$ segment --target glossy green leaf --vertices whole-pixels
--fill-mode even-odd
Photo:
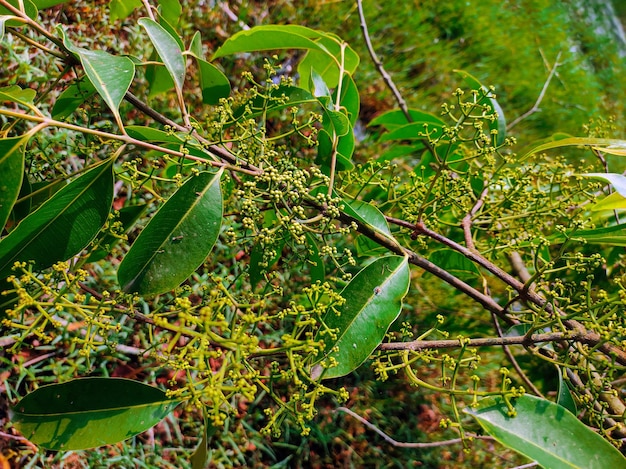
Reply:
[[[24,172],[25,146],[31,135],[23,135],[21,136],[0,139],[0,180],[0,235],[5,226],[20,191]]]
[[[51,114],[54,119],[63,119],[68,117],[88,99],[96,93],[96,89],[90,80],[86,79],[84,77],[74,81],[63,91],[54,104]]]
[[[370,227],[391,238],[391,233],[389,227],[384,215],[373,204],[357,200],[352,200],[344,199],[345,206],[343,208],[344,212],[354,218],[364,223]]]
[[[111,0],[109,3],[109,19],[111,23],[112,23],[118,20],[123,20],[127,18],[134,10],[142,6],[142,0]]]
[[[312,283],[318,282],[324,282],[326,274],[325,270],[325,266],[318,247],[317,243],[311,234],[306,233],[308,255],[305,261],[309,269]]]
[[[214,54],[211,60],[225,56],[238,53],[282,49],[306,49],[323,50],[314,40],[326,35],[324,33],[301,26],[293,25],[263,25],[261,26],[256,26],[248,30],[243,30],[230,37]]]
[[[27,395],[12,409],[11,418],[16,427],[27,439],[43,448],[53,450],[80,450],[120,442],[144,431],[155,425],[176,407],[180,402],[168,399],[165,392],[155,387],[127,379],[94,377],[78,379],[64,383],[44,386]]]
[[[113,197],[113,185],[112,158],[86,172],[61,189],[20,223],[10,234],[0,241],[0,277],[8,277],[15,262],[33,261],[35,270],[47,268],[59,261],[66,260],[77,254],[90,243],[108,219]]]
[[[230,83],[226,76],[215,66],[203,59],[202,47],[200,35],[197,31],[192,40],[190,47],[190,51],[192,55],[196,60],[198,67],[203,103],[212,105],[218,103],[221,98],[227,98],[230,94],[231,90]]]
[[[492,111],[497,113],[497,119],[489,124],[489,129],[498,131],[496,141],[498,145],[503,145],[506,135],[506,121],[503,109],[501,107],[496,98],[492,96],[492,93],[488,92],[487,88],[478,80],[470,74],[462,70],[454,70],[461,75],[467,86],[474,90],[483,90],[487,95],[482,99],[478,101],[478,104],[486,104],[490,107]]]
[[[354,164],[351,159],[355,146],[354,135],[352,131],[347,134],[338,138],[336,149],[336,170],[341,171],[354,169]],[[326,130],[323,129],[318,132],[318,154],[316,159],[316,163],[322,166],[326,170],[330,167],[332,152],[333,154],[333,141],[330,135]]]
[[[179,91],[183,88],[185,73],[186,62],[179,44],[176,38],[171,35],[163,26],[148,18],[141,18],[137,22],[145,28],[152,43]]]
[[[556,233],[548,237],[551,244],[559,244],[565,242],[567,238],[574,242],[584,242],[589,244],[600,245],[626,246],[626,225],[617,225],[613,226],[586,230],[577,230],[567,235],[567,237],[561,233]],[[615,194],[619,196],[616,192]]]
[[[331,358],[337,361],[337,366],[324,368],[320,362],[313,366],[311,373],[314,380],[320,377],[325,379],[343,376],[353,371],[363,363],[382,341],[389,327],[398,316],[402,308],[402,300],[408,291],[410,280],[410,273],[407,258],[398,256],[389,256],[379,258],[360,271],[341,292],[341,296],[345,299],[345,303],[336,310],[329,310],[323,318],[324,325],[317,334],[316,340],[323,339],[325,344],[324,362]],[[328,333],[327,329],[333,330],[332,335]]]
[[[149,84],[149,90],[148,97],[153,97],[171,90],[175,88],[175,84],[169,72],[163,64],[159,63],[151,63],[146,66],[145,76]],[[151,56],[148,61],[153,62],[158,60],[158,55],[155,50]]]
[[[124,291],[138,293],[144,295],[155,295],[169,291],[177,287],[197,269],[206,259],[219,235],[222,215],[222,198],[220,186],[221,169],[218,173],[203,172],[191,178],[173,194],[154,216],[135,241],[121,263],[118,270],[118,280]]]
[[[329,34],[317,38],[316,43],[323,48],[308,50],[306,55],[300,62],[298,66],[298,70],[301,86],[306,87],[311,81],[311,71],[315,71],[323,80],[329,88],[336,88],[339,84],[340,72],[352,75],[357,68],[360,60],[358,54],[345,43],[343,45],[344,49],[342,55],[342,43],[341,39],[334,35]]]
[[[113,55],[101,50],[90,50],[75,46],[67,39],[62,29],[58,28],[63,40],[65,46],[80,59],[82,65],[86,75],[97,91],[111,110],[116,118],[117,122],[121,124],[121,120],[119,112],[119,106],[130,86],[134,78],[135,70],[135,66],[131,58]]]
[[[27,178],[23,178],[22,187],[18,196],[18,200],[14,206],[11,216],[11,220],[16,224],[20,221],[25,218],[33,211],[66,185],[65,180],[47,181],[42,181],[31,183]]]
[[[558,381],[557,400],[557,404],[565,408],[570,411],[573,415],[577,416],[577,407],[573,397],[566,380],[564,379],[562,370],[558,366],[556,367],[559,380]]]
[[[626,467],[626,459],[615,447],[577,419],[574,415],[563,407],[550,401],[529,395],[524,395],[514,400],[516,417],[509,417],[507,406],[500,397],[490,397],[480,400],[476,408],[466,408],[465,412],[474,417],[488,434],[504,445],[526,456],[545,468],[558,469],[564,468],[599,469]]]

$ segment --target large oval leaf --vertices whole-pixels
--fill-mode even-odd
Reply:
[[[525,395],[514,400],[513,404],[517,415],[513,417],[509,416],[507,406],[500,397],[491,397],[480,400],[476,408],[468,408],[464,411],[473,416],[488,433],[501,443],[530,458],[545,468],[558,469],[562,468],[599,469],[626,467],[626,459],[615,447],[581,422],[571,413],[563,407],[550,401],[529,395]]]
[[[119,106],[134,79],[135,65],[129,57],[115,56],[101,50],[90,50],[74,46],[66,37],[64,31],[60,28],[58,28],[64,44],[67,49],[78,57],[88,78],[114,115],[118,124],[121,126],[121,118],[119,112]]]
[[[323,338],[325,343],[325,360],[332,358],[337,361],[337,365],[326,369],[319,363],[313,366],[311,374],[314,379],[321,377],[325,379],[343,376],[349,373],[361,365],[382,341],[389,327],[401,312],[402,300],[408,291],[410,280],[410,273],[407,258],[399,256],[386,256],[378,259],[360,271],[342,291],[341,295],[346,302],[336,310],[329,310],[323,320],[325,327],[334,331],[334,338],[318,333],[317,340]]]
[[[27,439],[44,448],[54,450],[78,450],[116,443],[125,440],[150,428],[160,421],[181,402],[167,399],[165,392],[157,388],[131,380],[118,378],[82,378],[59,384],[44,386],[27,395],[12,409],[11,418],[16,427]]]
[[[8,219],[13,206],[16,201],[21,188],[24,170],[24,154],[25,144],[31,135],[22,136],[0,139],[0,175],[2,175],[0,181],[0,235]]]
[[[118,272],[118,280],[124,291],[139,293],[143,295],[154,295],[166,292],[177,287],[203,263],[214,245],[220,231],[223,205],[220,184],[221,170],[217,173],[203,172],[191,178],[172,195],[168,201],[162,206],[136,240],[120,265]]]
[[[108,218],[113,198],[113,186],[112,159],[109,159],[88,171],[57,192],[34,212],[25,218],[10,234],[0,241],[0,278],[8,276],[14,263],[18,261],[33,261],[35,269],[43,269],[51,266],[56,262],[68,259],[77,254],[93,239]]]

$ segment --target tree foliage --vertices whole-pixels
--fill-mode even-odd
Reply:
[[[558,134],[539,141],[516,142],[495,91],[464,70],[455,72],[459,85],[436,113],[410,108],[372,48],[361,3],[357,1],[368,57],[335,34],[299,25],[262,25],[236,32],[207,54],[199,32],[179,21],[184,7],[177,2],[109,2],[110,18],[130,24],[135,37],[127,49],[82,44],[61,24],[44,23],[37,9],[50,8],[50,2],[0,2],[0,37],[38,49],[54,80],[31,87],[17,72],[18,84],[0,88],[0,224],[0,269],[3,343],[9,357],[48,344],[87,363],[82,374],[66,368],[49,386],[34,378],[11,397],[11,424],[33,443],[50,450],[74,450],[115,443],[143,432],[180,405],[204,422],[204,435],[190,459],[194,467],[203,467],[219,432],[238,420],[276,439],[294,427],[306,438],[321,408],[351,401],[345,384],[350,374],[369,367],[380,382],[400,378],[448,403],[439,427],[457,434],[468,451],[479,431],[546,467],[606,467],[623,465],[625,398],[619,379],[626,365],[623,236],[620,213],[626,206],[626,178],[610,171],[604,155],[624,156],[626,143],[597,130],[582,138]],[[367,121],[373,158],[366,161],[356,154],[362,94],[356,75],[363,60],[371,60],[395,97],[396,107]],[[147,384],[109,375],[108,358],[132,359],[153,372]],[[533,370],[539,364],[552,372],[557,384],[552,390]],[[222,72],[241,60],[249,65],[239,78]],[[572,146],[588,155],[584,160],[566,150]],[[291,74],[284,63],[298,63]],[[245,411],[250,404],[263,412]]]

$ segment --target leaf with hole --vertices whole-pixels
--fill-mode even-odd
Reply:
[[[109,159],[90,169],[57,192],[36,210],[20,222],[18,226],[0,242],[0,278],[8,276],[11,272],[13,265],[16,261],[24,262],[33,261],[35,270],[47,268],[59,261],[64,261],[77,254],[91,242],[107,220],[111,207],[113,195],[113,177],[112,166],[113,160]]]
[[[490,397],[480,400],[475,408],[466,408],[465,412],[475,418],[485,431],[502,444],[528,457],[544,467],[554,469],[566,468],[599,469],[626,467],[626,459],[615,447],[580,421],[570,412],[560,405],[531,395],[524,395],[511,401],[516,417],[509,416],[509,408],[501,397]]]
[[[388,329],[398,316],[402,308],[402,300],[409,290],[410,274],[407,258],[399,256],[385,256],[377,259],[359,272],[342,291],[341,295],[345,300],[343,305],[328,310],[323,319],[323,324],[317,333],[316,340],[324,340],[325,347],[323,359],[312,367],[311,374],[313,379],[321,378],[326,379],[344,376],[359,367],[381,343]],[[328,366],[331,361],[336,362],[336,366]]]
[[[96,377],[71,380],[65,383],[42,386],[19,401],[10,412],[11,418],[17,429],[30,441],[43,448],[56,451],[79,450],[117,443],[145,431],[159,422],[181,402],[166,398],[166,393],[160,389],[132,380],[117,378],[102,378]]]
[[[135,241],[121,263],[118,270],[118,280],[123,290],[148,296],[160,294],[176,288],[196,270],[206,259],[218,237],[220,231],[223,205],[220,184],[221,170],[216,173],[204,172],[192,177],[173,194],[154,216]]]

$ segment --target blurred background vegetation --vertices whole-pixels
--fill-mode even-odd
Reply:
[[[527,0],[365,1],[364,7],[374,47],[411,107],[435,113],[462,82],[455,69],[464,69],[486,85],[493,85],[509,123],[530,109],[536,101],[557,59],[559,66],[537,111],[511,129],[522,147],[560,132],[624,138],[625,64],[626,48],[620,23],[626,19],[626,2],[615,0],[614,7],[600,0]],[[478,442],[472,453],[463,453],[459,446],[433,449],[395,448],[345,414],[334,413],[334,402],[322,409],[308,438],[286,428],[281,438],[273,442],[258,434],[263,408],[257,401],[241,412],[248,415],[240,421],[230,423],[214,437],[213,467],[427,467],[431,468],[482,467],[512,467],[525,461],[489,443]],[[228,36],[249,25],[294,23],[333,32],[345,39],[361,55],[362,63],[355,76],[362,97],[362,136],[354,159],[362,162],[373,158],[367,121],[396,105],[376,71],[364,47],[355,2],[327,0],[214,1],[199,0],[184,2],[183,30],[200,30],[209,56]],[[430,396],[408,385],[400,375],[379,383],[370,369],[363,367],[341,382],[351,393],[350,408],[371,420],[399,441],[432,441],[456,436],[439,430],[439,421],[445,414],[448,403],[440,396]],[[0,443],[2,453],[21,451],[23,467],[189,467],[188,452],[198,443],[199,415],[177,414],[178,419],[168,419],[151,432],[111,448],[78,453],[33,455],[31,448],[11,442]],[[111,23],[106,0],[70,2],[45,12],[49,24],[66,23],[74,42],[120,52],[134,49],[140,33],[133,17]],[[55,361],[55,355],[41,348],[36,362],[16,373],[2,371],[15,365],[0,356],[0,383],[3,393],[12,399],[27,382],[45,383],[93,371],[90,363],[69,349],[65,361]],[[11,84],[41,88],[58,76],[58,70],[48,69],[39,54],[8,34],[0,45],[0,86]],[[483,327],[473,319],[478,308],[425,276],[419,283],[424,296],[408,305],[414,320],[431,324],[436,313],[455,314],[451,332]],[[153,383],[167,380],[158,370],[140,369],[132,357],[113,356],[99,364],[105,374],[140,378]],[[262,67],[262,59],[249,58],[220,62],[236,89],[241,71]],[[538,368],[536,378],[539,385],[551,390],[550,372]],[[166,114],[170,103],[161,96],[150,103]],[[489,364],[496,373],[504,358],[495,350]],[[297,54],[284,59],[285,74],[296,65]],[[2,432],[11,426],[2,413]],[[615,160],[619,170],[626,166]],[[24,357],[24,364],[34,357]]]

